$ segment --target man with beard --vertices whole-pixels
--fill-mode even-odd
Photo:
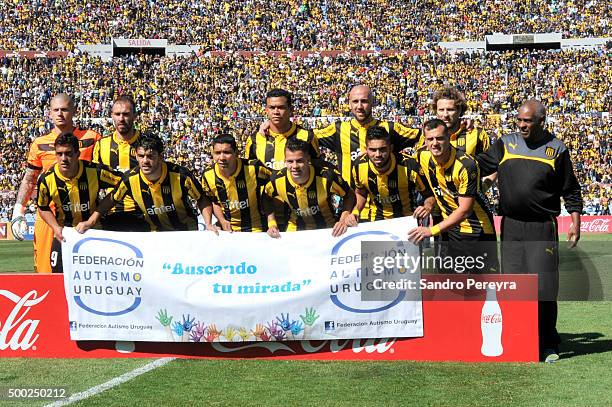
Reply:
[[[115,130],[112,134],[101,139],[96,146],[94,153],[93,162],[98,163],[117,171],[124,172],[138,165],[135,148],[134,147],[140,136],[140,131],[135,128],[136,113],[134,101],[129,96],[121,96],[114,101],[111,110],[111,116]],[[114,231],[149,231],[148,226],[141,211],[130,197],[126,196],[121,202],[116,202],[114,207],[104,217],[101,221],[103,229]]]

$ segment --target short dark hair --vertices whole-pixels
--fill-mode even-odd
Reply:
[[[164,146],[163,142],[160,137],[152,133],[146,133],[141,135],[135,143],[134,149],[142,148],[146,151],[150,150],[158,152],[158,154],[162,154],[164,150]]]
[[[443,127],[444,129],[444,134],[448,133],[448,127],[444,121],[440,119],[435,118],[429,120],[424,123],[423,128],[426,130],[430,131],[435,129],[439,127]]]
[[[288,106],[291,108],[293,104],[293,100],[292,95],[289,91],[282,89],[278,88],[274,88],[267,92],[265,97],[265,101],[263,102],[267,103],[268,98],[279,97],[285,97],[287,101]]]
[[[289,151],[294,152],[301,151],[305,154],[311,155],[310,154],[310,144],[305,141],[298,138],[294,136],[289,138],[288,139],[285,146],[285,151]]]
[[[389,133],[384,127],[378,126],[372,126],[367,129],[366,134],[366,142],[373,140],[385,140],[389,144],[391,144],[391,138]]]
[[[113,101],[113,106],[118,103],[125,103],[130,105],[132,110],[132,113],[135,113],[135,102],[133,98],[131,96],[127,95],[123,95],[118,97]]]
[[[465,98],[462,93],[455,88],[451,87],[446,87],[434,93],[433,98],[432,108],[434,112],[437,110],[437,102],[442,99],[453,100],[455,103],[455,107],[458,109],[460,117],[466,112],[467,108],[467,103]]]
[[[222,134],[213,138],[212,143],[213,148],[216,144],[229,144],[236,153],[238,151],[237,144],[235,138],[231,135],[227,134]]]
[[[55,139],[54,146],[56,150],[58,146],[71,146],[74,152],[79,152],[79,141],[75,135],[71,132],[66,132],[61,134]]]

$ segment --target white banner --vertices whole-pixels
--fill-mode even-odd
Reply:
[[[396,241],[398,250],[406,250],[408,254],[418,256],[418,247],[404,241],[408,230],[416,224],[413,218],[401,219],[362,224],[338,238],[332,238],[330,229],[281,234],[283,238],[273,239],[264,233],[223,233],[219,236],[206,232],[123,233],[91,230],[82,236],[69,228],[63,229],[66,242],[62,244],[65,288],[68,302],[71,340],[113,340],[170,342],[312,340],[423,336],[421,301],[407,301],[401,294],[391,301],[361,301],[361,241]]]

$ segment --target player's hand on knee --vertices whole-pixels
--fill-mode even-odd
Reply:
[[[11,221],[11,228],[14,238],[18,240],[23,241],[28,228],[27,223],[23,215],[15,216]]]

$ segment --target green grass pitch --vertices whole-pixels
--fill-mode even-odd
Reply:
[[[242,405],[277,405],[354,406],[358,405],[445,406],[612,406],[612,300],[610,296],[612,255],[610,250],[600,251],[589,257],[589,241],[612,242],[611,235],[584,235],[581,243],[585,256],[597,269],[602,301],[560,302],[558,327],[564,341],[561,350],[561,360],[555,364],[519,363],[496,364],[405,362],[324,362],[233,360],[177,360],[100,394],[74,404],[80,406]],[[0,359],[0,389],[4,391],[9,387],[66,387],[69,393],[80,392],[150,362],[149,359],[75,360],[59,359]],[[0,272],[30,272],[32,267],[31,242],[0,242]],[[50,401],[15,402],[0,397],[0,405],[45,405]],[[581,261],[569,257],[566,261]]]

